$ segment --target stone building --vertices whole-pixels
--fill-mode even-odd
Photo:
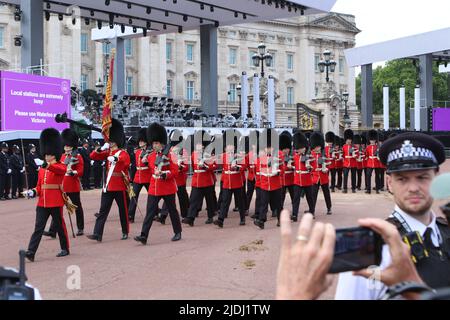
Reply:
[[[275,80],[277,126],[290,127],[302,126],[306,129],[311,124],[324,130],[342,131],[343,104],[341,100],[343,92],[348,91],[350,95],[348,104],[353,127],[358,129],[359,115],[355,102],[355,71],[346,66],[344,50],[355,46],[355,36],[361,31],[356,27],[355,16],[337,13],[328,13],[288,19],[222,27],[218,27],[218,62],[219,112],[224,114],[236,113],[239,109],[238,88],[243,71],[250,76],[260,72],[260,68],[253,67],[251,58],[257,51],[258,45],[263,42],[274,58],[272,65],[265,70],[266,76],[272,76]],[[200,32],[195,30],[182,33],[127,39],[125,43],[126,59],[126,93],[130,95],[169,96],[179,103],[197,105],[201,99],[200,80]],[[91,41],[91,30],[98,27],[93,21],[88,26],[85,21],[77,21],[75,26],[70,18],[59,19],[57,15],[51,15],[45,23],[44,70],[46,75],[71,79],[73,85],[82,90],[89,89],[96,90],[96,83],[105,81],[111,43]],[[15,45],[14,37],[20,34],[20,22],[14,21],[13,7],[4,4],[0,8],[0,69],[20,71],[20,48]],[[320,72],[317,65],[326,49],[332,51],[332,58],[337,62],[336,71],[330,75],[330,83],[325,82],[325,75]]]

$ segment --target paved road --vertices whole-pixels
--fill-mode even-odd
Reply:
[[[27,263],[27,274],[32,284],[39,288],[43,297],[47,299],[274,299],[275,280],[280,245],[279,232],[274,219],[268,222],[265,230],[259,230],[248,221],[246,226],[240,227],[238,213],[231,213],[222,230],[212,225],[204,225],[206,212],[202,212],[194,228],[184,227],[183,241],[171,243],[172,229],[170,225],[154,224],[147,247],[140,245],[132,240],[120,241],[121,233],[117,210],[114,206],[105,229],[103,243],[92,242],[85,237],[71,239],[71,256],[64,258],[56,258],[60,242],[43,238],[34,263]],[[35,215],[35,200],[18,200],[0,203],[0,265],[18,266],[18,250],[26,247],[34,227]],[[333,215],[327,217],[322,194],[319,199],[317,213],[318,221],[331,222],[337,227],[355,226],[358,217],[386,217],[392,210],[391,196],[387,193],[367,195],[360,191],[358,194],[333,193]],[[86,232],[92,232],[95,214],[99,208],[100,190],[82,193],[86,222]],[[68,270],[70,266],[78,266],[81,271],[81,290],[67,290]],[[143,218],[137,212],[137,223],[131,226],[131,235],[138,235]],[[335,291],[334,285],[322,298],[332,299]],[[141,210],[145,210],[145,201],[140,201]],[[450,171],[450,161],[442,171]],[[305,202],[301,203],[301,213],[305,208]],[[290,202],[288,195],[286,204]]]

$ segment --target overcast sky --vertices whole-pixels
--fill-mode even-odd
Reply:
[[[342,0],[338,0],[332,11],[342,13],[355,14],[357,27],[363,31],[356,37],[356,45],[360,46],[425,32],[450,27],[450,0]]]

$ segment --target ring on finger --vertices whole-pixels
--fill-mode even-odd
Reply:
[[[308,242],[309,238],[305,236],[301,235],[300,235],[295,238],[299,241],[306,242]]]

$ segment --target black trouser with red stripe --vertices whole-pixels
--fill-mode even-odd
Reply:
[[[282,195],[281,206],[281,210],[283,210],[287,192],[289,192],[291,198],[291,202],[293,202],[295,197],[295,186],[293,185],[289,185],[291,186],[284,186],[283,188]]]
[[[260,199],[259,220],[266,223],[267,219],[267,215],[269,207],[269,203],[274,212],[275,212],[278,219],[280,218],[281,208],[281,201],[282,193],[283,189],[281,188],[276,190],[270,191],[260,189]]]
[[[222,191],[222,200],[221,204],[219,217],[218,219],[223,222],[224,220],[227,216],[231,202],[231,199],[234,194],[235,203],[236,202],[237,203],[237,207],[239,210],[241,222],[245,220],[245,206],[244,193],[242,188],[232,189],[227,189],[223,188]]]
[[[187,217],[194,220],[196,219],[198,207],[200,209],[204,198],[205,198],[207,206],[207,212],[208,218],[213,218],[215,213],[217,209],[217,205],[214,198],[214,185],[209,187],[198,188],[196,187],[192,187],[190,198],[190,205]]]
[[[175,194],[170,194],[172,195],[158,196],[148,195],[146,214],[142,228],[141,235],[143,238],[148,239],[149,234],[154,218],[159,212],[158,205],[161,199],[163,199],[168,209],[174,233],[176,234],[182,232],[182,228],[180,219],[179,214],[176,208],[175,198]]]
[[[328,210],[331,210],[332,206],[332,203],[330,193],[329,184],[326,184],[322,185],[319,183],[312,187],[313,189],[313,194],[314,206],[313,210],[315,213],[315,207],[316,207],[319,189],[320,188],[321,188],[324,195],[325,200],[326,204]]]
[[[120,220],[123,234],[129,234],[129,226],[128,209],[130,200],[127,191],[107,191],[106,193],[102,193],[101,201],[101,205],[98,217],[96,221],[93,234],[101,238],[103,234],[106,221],[111,209],[114,200],[118,204]]]
[[[67,195],[71,200],[73,204],[77,206],[76,212],[77,226],[77,227],[79,231],[83,231],[84,229],[84,214],[82,206],[79,192],[75,193],[67,193]],[[57,230],[54,220],[53,219],[49,230],[50,234],[51,233],[56,236]]]
[[[35,228],[30,240],[28,250],[34,253],[36,253],[40,243],[45,227],[50,216],[51,216],[57,233],[59,238],[61,249],[69,251],[69,240],[65,223],[63,216],[63,207],[56,207],[50,208],[36,207],[36,217]]]
[[[344,177],[343,186],[343,190],[348,190],[348,178],[350,172],[351,174],[351,188],[353,191],[356,190],[356,180],[357,168],[344,168]]]
[[[186,219],[190,205],[189,200],[189,196],[186,189],[186,186],[178,186],[177,195],[179,202],[181,217]],[[160,216],[165,219],[168,215],[169,214],[167,206],[165,202],[164,202],[162,208],[160,212]]]
[[[336,168],[330,170],[331,176],[331,187],[330,185],[331,190],[334,190],[336,188],[341,189],[342,187],[342,180],[343,168]],[[336,178],[337,175],[337,180]]]
[[[360,190],[361,188],[362,183],[363,169],[357,169],[357,189]]]
[[[129,219],[134,221],[135,217],[136,210],[138,205],[139,196],[141,191],[143,187],[145,187],[148,193],[149,187],[149,183],[145,184],[133,183],[133,190],[136,196],[132,199],[130,199],[129,214]]]
[[[254,179],[253,181],[247,180],[247,184],[246,201],[246,210],[248,211],[251,204],[252,198],[255,190],[255,186],[256,182]]]
[[[295,186],[295,191],[292,208],[292,213],[293,217],[298,217],[298,216],[302,194],[303,192],[306,196],[306,198],[309,208],[309,212],[312,214],[316,213],[315,212],[314,202],[313,195],[313,186],[309,186],[303,187],[296,185]]]

